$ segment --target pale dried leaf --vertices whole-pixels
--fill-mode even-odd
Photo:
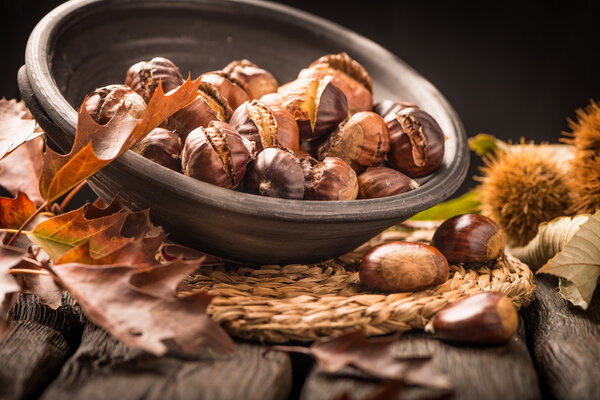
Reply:
[[[11,193],[15,195],[20,191],[27,194],[30,199],[37,205],[41,205],[44,201],[39,191],[39,177],[41,172],[42,160],[42,151],[44,143],[43,137],[37,137],[18,148],[7,157],[0,161],[0,185],[7,189]]]
[[[0,101],[0,159],[1,159],[27,141],[33,139],[42,134],[36,128],[36,123],[23,102],[17,102],[15,99],[7,100],[3,97]]]

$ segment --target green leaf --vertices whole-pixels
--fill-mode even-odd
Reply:
[[[567,300],[584,309],[588,308],[600,275],[600,212],[599,210],[584,222],[565,245],[560,252],[546,263],[537,273],[551,274],[560,278],[559,287],[559,293]]]
[[[476,191],[471,191],[457,198],[446,201],[421,212],[412,217],[410,220],[417,220],[421,221],[426,220],[445,220],[454,216],[469,213],[479,213],[480,202]]]
[[[481,133],[477,135],[468,139],[468,142],[470,149],[480,156],[493,156],[499,151],[503,152],[507,151],[508,144],[496,138],[492,135]]]

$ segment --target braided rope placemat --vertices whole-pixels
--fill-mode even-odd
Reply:
[[[467,269],[459,265],[451,265],[449,280],[441,285],[417,292],[387,293],[367,291],[360,283],[357,270],[362,257],[368,250],[376,245],[393,240],[428,241],[433,233],[432,229],[407,229],[400,232],[385,232],[354,251],[337,259],[309,265],[266,265],[259,268],[239,267],[235,268],[217,267],[203,267],[188,282],[194,290],[203,290],[216,295],[209,308],[210,316],[235,337],[274,343],[279,343],[292,340],[311,341],[321,337],[339,334],[352,329],[361,328],[367,336],[380,335],[423,328],[434,314],[450,303],[472,294],[484,291],[498,291],[509,297],[517,308],[528,306],[533,298],[535,289],[532,272],[526,265],[510,255],[506,257],[506,262],[499,259],[489,265],[474,269]]]

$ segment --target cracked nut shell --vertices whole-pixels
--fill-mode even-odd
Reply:
[[[358,176],[358,181],[360,197],[364,199],[386,197],[404,193],[419,187],[418,183],[400,172],[390,168],[384,167],[371,167]]]
[[[323,143],[319,149],[319,159],[323,159],[328,156],[338,157],[344,160],[356,171],[360,171],[366,167],[375,166],[383,162],[390,148],[390,141],[388,128],[382,117],[373,112],[360,112],[355,114],[346,121],[340,124],[336,130],[332,133],[327,141]]]
[[[229,124],[219,121],[212,121],[206,128],[200,127],[190,132],[183,148],[181,156],[182,170],[185,175],[219,186],[230,189],[234,188],[240,183],[244,176],[249,158],[249,153],[240,135]]]
[[[358,192],[358,180],[355,172],[348,164],[338,157],[326,157],[322,162],[318,162],[309,156],[300,160],[305,174],[305,189],[304,200],[325,200],[329,201],[348,200],[352,200],[356,199]]]
[[[213,71],[205,73],[201,75],[201,81],[212,84],[227,101],[232,109],[236,109],[243,103],[252,99],[252,97],[245,83],[242,82],[233,77],[229,74],[221,70],[217,71]]]
[[[226,73],[231,77],[245,84],[250,94],[253,99],[258,99],[267,94],[276,92],[278,88],[278,83],[274,76],[268,71],[260,67],[248,60],[243,59],[233,61],[226,66],[222,71]]]
[[[295,155],[286,150],[274,147],[269,147],[260,152],[249,168],[244,187],[248,192],[264,196],[291,199],[303,199],[304,195],[304,173],[300,162]]]
[[[259,152],[268,147],[279,147],[288,149],[295,153],[299,150],[299,136],[298,127],[293,117],[287,110],[275,105],[268,106],[264,103],[258,100],[253,100],[250,102],[245,102],[235,110],[229,122],[231,126],[237,130],[242,136],[255,143],[255,151]]]
[[[159,82],[162,82],[163,91],[166,93],[182,85],[184,81],[177,66],[169,59],[162,57],[156,57],[148,61],[141,61],[131,66],[127,72],[125,82],[129,86],[147,102],[149,102],[154,92],[158,86]]]
[[[395,241],[380,245],[372,249],[364,256],[359,269],[359,277],[364,286],[372,290],[378,290],[391,292],[414,291],[425,289],[446,282],[449,276],[449,265],[444,256],[435,248],[425,244],[399,241]]]
[[[489,218],[479,214],[465,214],[453,217],[443,222],[436,230],[430,244],[440,250],[451,263],[460,263],[483,262],[493,260],[499,257],[505,246],[506,242],[504,235],[495,222]]]
[[[181,171],[180,153],[182,148],[180,137],[176,132],[162,128],[155,128],[149,133],[139,142],[131,148],[131,150],[159,164],[176,171]]]
[[[341,90],[347,99],[349,112],[353,114],[360,111],[371,111],[373,106],[372,87],[372,82],[370,76],[361,64],[351,58],[346,52],[326,55],[313,62],[308,68],[304,69],[299,73],[298,78],[303,79],[315,79],[319,80],[331,75],[333,84]]]
[[[439,125],[431,115],[417,108],[404,108],[387,120],[390,136],[390,150],[388,154],[388,160],[394,168],[413,178],[427,175],[438,169],[443,162],[445,143],[445,136]]]
[[[470,296],[450,304],[436,314],[426,329],[442,339],[455,342],[481,344],[502,344],[507,343],[517,330],[519,320],[517,312],[510,299],[501,293],[493,292],[485,292]]]
[[[102,125],[107,124],[115,114],[121,105],[125,106],[131,116],[138,119],[142,118],[146,109],[146,104],[143,98],[126,85],[109,85],[95,90],[85,99],[83,105],[92,118],[98,123]]]

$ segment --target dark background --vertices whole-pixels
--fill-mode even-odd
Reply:
[[[503,139],[517,140],[521,137],[534,140],[555,142],[567,128],[567,118],[574,118],[576,108],[584,107],[591,99],[600,99],[599,2],[590,1],[568,2],[441,2],[408,0],[398,1],[301,1],[287,0],[282,3],[316,14],[353,30],[388,49],[416,69],[443,92],[463,120],[469,137],[481,132],[491,133]],[[38,1],[26,0],[12,1],[0,0],[0,43],[2,51],[0,66],[0,97],[19,97],[15,74],[23,61],[27,37],[39,19],[61,2],[54,0]],[[472,176],[480,162],[473,156],[469,177],[459,192],[474,187]]]

